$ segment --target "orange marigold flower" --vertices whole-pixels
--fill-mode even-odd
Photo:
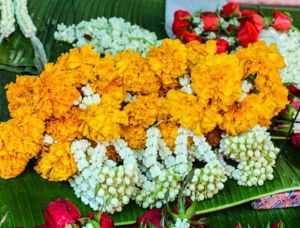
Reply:
[[[34,93],[33,100],[35,108],[42,119],[47,119],[53,116],[59,118],[65,115],[70,109],[73,105],[73,102],[79,98],[80,94],[79,92],[73,84],[73,81],[66,76],[63,71],[62,71],[51,64],[46,64],[44,72],[40,76],[39,80],[35,83],[34,88]]]
[[[155,76],[154,72],[150,68],[147,62],[139,53],[129,50],[127,51],[121,52],[115,56],[116,67],[118,74],[122,81],[124,87],[126,91],[140,94],[144,94],[144,95],[157,92],[160,88],[160,84],[159,79]]]
[[[17,176],[23,172],[29,160],[24,156],[21,155],[17,153],[7,153],[7,151],[4,151],[0,150],[0,178],[7,179],[13,178]]]
[[[191,85],[193,90],[199,98],[199,100],[203,105],[207,105],[209,102],[213,105],[217,106],[217,109],[227,111],[228,107],[230,106],[240,99],[241,93],[242,82],[243,72],[242,68],[236,55],[221,54],[219,55],[212,55],[208,56],[200,61],[192,70],[191,75]]]
[[[34,113],[33,95],[33,91],[34,85],[38,77],[34,76],[17,76],[16,80],[17,81],[6,86],[7,91],[6,93],[8,101],[9,102],[8,107],[11,117],[24,116]]]
[[[71,153],[70,142],[61,142],[54,144],[49,147],[45,147],[34,169],[45,179],[56,182],[60,181],[64,181],[71,177],[76,173],[77,169],[73,156]]]
[[[108,141],[116,139],[120,136],[121,124],[127,125],[128,123],[126,112],[120,110],[108,105],[102,104],[98,106],[96,105],[92,105],[87,108],[82,116],[83,123],[81,127],[82,132],[83,136],[84,136],[91,140],[98,142]]]
[[[175,140],[178,134],[178,129],[180,125],[176,122],[170,121],[166,122],[163,122],[158,126],[161,132],[162,136],[163,139],[166,144],[170,149],[174,149],[175,147]]]
[[[146,131],[143,127],[139,126],[123,126],[121,130],[121,136],[127,143],[130,148],[137,149],[144,149],[145,147],[146,135]]]
[[[160,113],[160,111],[158,107],[160,106],[160,101],[158,98],[157,94],[149,94],[151,95],[139,96],[132,102],[125,106],[124,110],[126,113],[128,117],[130,127],[131,126],[138,126],[142,127],[146,129],[155,123]]]
[[[192,41],[186,44],[187,50],[187,55],[188,67],[191,68],[196,65],[202,59],[208,55],[214,55],[216,52],[216,41],[214,40],[210,40],[205,43],[206,44],[201,44],[200,42],[196,41]]]
[[[178,40],[164,39],[161,46],[152,49],[148,52],[147,56],[147,60],[151,68],[154,72],[162,81],[163,87],[168,88],[174,88],[178,85],[177,78],[183,76],[187,71],[187,49],[184,44],[183,44]]]
[[[82,134],[79,129],[82,123],[82,119],[81,121],[80,116],[82,114],[81,110],[77,108],[73,108],[69,111],[68,111],[66,115],[58,119],[56,118],[50,119],[46,124],[46,132],[50,135],[57,141],[62,141],[71,140],[75,138],[81,138]]]

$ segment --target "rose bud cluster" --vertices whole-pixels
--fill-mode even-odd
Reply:
[[[270,133],[267,132],[265,128],[257,126],[250,131],[237,136],[227,136],[223,135],[223,137],[220,143],[220,147],[219,152],[226,157],[238,162],[238,164],[236,168],[232,170],[232,174],[233,179],[237,180],[239,185],[248,186],[252,186],[263,185],[266,180],[272,180],[274,176],[273,175],[273,168],[275,164],[276,156],[280,150],[272,144]]]

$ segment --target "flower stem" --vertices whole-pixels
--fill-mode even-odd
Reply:
[[[281,140],[290,139],[290,137],[280,136],[271,136],[272,139],[277,140]]]

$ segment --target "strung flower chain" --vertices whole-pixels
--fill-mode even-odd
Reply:
[[[191,83],[189,78],[188,75],[186,75],[184,76],[179,78],[179,83],[181,86],[181,91],[182,91],[188,94],[193,94],[193,91],[191,87]]]
[[[75,47],[80,47],[90,43],[92,44],[95,51],[105,54],[108,53],[114,55],[118,52],[128,49],[138,52],[145,56],[149,49],[149,46],[158,46],[160,42],[157,39],[156,35],[153,33],[136,25],[131,25],[131,23],[126,21],[122,18],[118,18],[114,17],[109,19],[102,17],[87,21],[83,21],[76,25],[72,25],[68,27],[63,24],[58,25],[57,30],[54,35],[56,40],[64,41],[70,43]]]
[[[108,143],[98,144],[95,148],[91,147],[89,142],[86,139],[72,142],[71,150],[74,155],[74,158],[77,164],[79,174],[74,177],[70,180],[70,184],[73,188],[77,196],[80,197],[83,202],[95,210],[100,210],[112,213],[116,211],[120,212],[123,206],[129,203],[129,201],[135,194],[136,190],[135,186],[138,180],[138,168],[136,159],[132,150],[127,145],[125,141],[121,140],[117,140],[109,144]],[[123,165],[118,165],[113,161],[107,158],[105,154],[107,145],[113,145],[123,160]]]
[[[101,98],[100,100],[100,95],[96,93],[93,93],[93,92],[89,85],[88,85],[81,87],[82,94],[83,92],[83,98],[81,95],[78,100],[74,101],[73,103],[75,106],[78,105],[80,109],[85,109],[89,106],[93,104],[97,104],[96,105],[100,104]]]
[[[0,0],[0,9],[1,13],[0,26],[0,44],[1,44],[3,39],[8,37],[15,31],[15,27],[14,25],[15,21],[14,14],[14,5],[12,0]]]
[[[16,0],[14,1],[15,5],[15,12],[16,18],[21,30],[23,33],[25,37],[30,39],[33,47],[34,49],[35,57],[34,61],[36,66],[39,71],[43,71],[43,66],[48,62],[43,45],[39,39],[36,35],[37,30],[34,24],[33,23],[31,18],[28,13],[27,4],[27,0]]]
[[[272,143],[270,134],[264,128],[257,126],[250,131],[242,134],[238,136],[230,137],[223,135],[220,143],[220,147],[219,152],[229,158],[239,163],[236,169],[232,169],[232,174],[233,179],[237,180],[239,185],[250,186],[263,185],[265,180],[273,180],[273,168],[275,164],[276,159],[276,155],[279,151],[279,149],[274,147],[273,143]]]

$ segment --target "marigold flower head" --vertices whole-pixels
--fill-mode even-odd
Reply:
[[[8,101],[9,102],[8,107],[11,117],[24,116],[34,113],[34,105],[32,100],[33,98],[33,91],[34,85],[38,77],[34,76],[17,76],[16,80],[17,81],[6,86],[7,91],[6,93]]]
[[[9,154],[20,154],[26,158],[29,159],[35,156],[40,152],[42,143],[43,142],[44,122],[40,118],[35,115],[27,116],[8,120],[7,122],[0,123],[0,151],[4,151]]]
[[[168,88],[174,88],[178,85],[177,78],[185,74],[187,70],[187,49],[184,44],[183,44],[178,40],[164,39],[161,46],[152,49],[148,52],[147,56],[147,60],[151,68],[154,72],[162,81],[163,87]]]
[[[81,138],[82,134],[79,129],[82,123],[82,119],[81,121],[80,116],[82,113],[82,111],[76,108],[72,108],[72,109],[68,111],[66,115],[58,119],[57,118],[53,118],[46,122],[46,132],[50,135],[57,141],[62,141],[71,140],[75,138]]]
[[[242,68],[236,55],[232,54],[221,54],[219,55],[210,55],[204,58],[192,69],[191,76],[191,85],[193,90],[197,95],[199,97],[199,101],[204,105],[206,105],[210,102],[212,105],[216,105],[218,109],[226,111],[230,105],[234,104],[234,102],[239,100],[241,95],[241,91],[243,72]]]
[[[206,44],[201,44],[200,42],[196,41],[192,41],[186,44],[187,50],[187,55],[188,67],[191,68],[196,65],[197,65],[198,62],[206,56],[209,55],[214,55],[216,52],[217,47],[216,46],[216,41],[214,40],[210,40],[205,43]]]
[[[53,116],[59,118],[67,113],[73,105],[73,102],[80,97],[80,93],[73,84],[73,80],[67,77],[64,72],[58,69],[53,65],[47,64],[44,71],[40,76],[34,86],[34,93],[33,100],[35,108],[42,119],[47,119]]]
[[[121,128],[120,124],[127,125],[128,121],[127,117],[126,112],[120,110],[111,106],[102,104],[98,106],[96,105],[92,105],[87,108],[82,116],[83,123],[81,127],[83,136],[87,137],[89,139],[97,142],[101,142],[113,140],[118,138],[120,134]]]
[[[271,44],[269,47],[264,41],[260,41],[248,45],[248,47],[239,49],[236,54],[242,63],[242,64],[244,68],[244,77],[248,77],[250,75],[254,75],[258,72],[268,69],[272,68],[273,69],[280,69],[285,67],[284,59],[283,58],[280,54],[275,44]]]
[[[178,134],[178,129],[180,125],[176,122],[172,121],[167,121],[169,122],[163,122],[158,125],[160,126],[158,126],[162,135],[162,137],[167,146],[171,149],[174,149],[175,147],[175,140]]]
[[[17,176],[23,172],[29,160],[25,157],[27,156],[23,156],[17,153],[8,153],[5,151],[0,150],[0,178],[7,179],[13,178]]]
[[[139,96],[132,102],[125,106],[124,110],[126,113],[128,117],[130,127],[131,126],[140,126],[146,129],[152,125],[153,124],[154,124],[158,117],[160,112],[159,108],[160,106],[160,101],[158,98],[157,94],[149,94],[151,95]]]
[[[123,126],[121,130],[121,136],[127,143],[130,148],[137,149],[143,149],[145,148],[146,134],[146,129],[140,126]]]
[[[81,84],[86,84],[90,81],[94,81],[96,78],[96,70],[95,66],[101,62],[99,53],[98,53],[93,50],[91,45],[87,45],[79,48],[73,48],[68,52],[63,54],[58,60],[55,65],[56,69],[64,72],[69,79],[73,81],[77,86]]]
[[[155,76],[154,72],[150,68],[147,62],[139,53],[129,50],[120,53],[115,56],[116,67],[118,74],[122,81],[124,87],[126,91],[140,94],[144,94],[144,95],[157,92],[160,88],[160,84],[159,79]]]
[[[76,173],[77,169],[73,156],[71,153],[70,142],[60,142],[50,146],[49,148],[45,147],[40,157],[36,166],[35,165],[35,170],[45,179],[56,182],[61,181],[65,181]]]

